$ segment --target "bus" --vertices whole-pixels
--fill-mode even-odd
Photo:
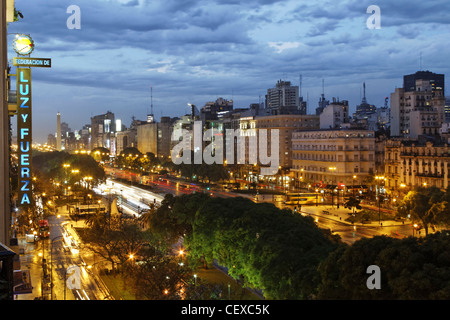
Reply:
[[[39,237],[42,238],[49,238],[49,227],[48,220],[44,219],[43,220],[39,220]]]
[[[100,213],[106,213],[106,208],[104,205],[98,204],[85,204],[83,205],[77,205],[71,208],[71,213],[74,214],[82,215]]]
[[[319,199],[319,194],[317,193],[288,193],[286,196],[286,200],[285,204],[290,205],[301,205],[318,204]]]

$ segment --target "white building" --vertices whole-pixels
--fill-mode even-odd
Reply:
[[[445,99],[442,90],[436,90],[433,86],[430,80],[416,79],[415,91],[407,91],[403,88],[396,88],[395,92],[391,94],[391,136],[401,137],[407,139],[416,139],[421,135],[438,136],[444,120]]]
[[[333,98],[333,102],[328,105],[323,111],[320,115],[320,129],[338,129],[342,127],[344,123],[349,123],[349,110],[348,101],[344,100],[340,102]]]

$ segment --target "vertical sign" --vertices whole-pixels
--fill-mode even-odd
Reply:
[[[31,204],[32,198],[32,184],[31,163],[32,141],[31,96],[31,68],[17,68],[17,122],[18,163],[19,161],[18,174],[19,179],[18,196],[18,202],[20,206],[26,206]]]

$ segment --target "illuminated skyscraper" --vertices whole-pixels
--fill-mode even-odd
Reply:
[[[61,119],[59,111],[57,114],[57,124],[56,141],[56,149],[57,151],[61,151],[62,149],[62,143],[61,126]]]

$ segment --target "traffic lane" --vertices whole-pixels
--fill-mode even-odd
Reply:
[[[89,272],[85,269],[86,264],[83,258],[82,254],[85,250],[81,250],[79,240],[76,244],[74,249],[72,241],[73,238],[64,236],[64,231],[73,236],[75,232],[69,225],[69,221],[67,220],[67,216],[61,216],[62,219],[52,219],[52,222],[57,222],[51,224],[55,230],[53,239],[52,254],[52,266],[56,266],[55,271],[59,279],[66,282],[62,284],[67,287],[67,282],[71,275],[75,277],[79,277],[79,283],[76,284],[78,288],[65,288],[67,297],[67,290],[73,294],[74,299],[83,300],[90,300],[103,299],[105,297],[98,284],[94,274]],[[61,241],[56,241],[56,238],[61,239]],[[61,225],[67,225],[66,229]]]

